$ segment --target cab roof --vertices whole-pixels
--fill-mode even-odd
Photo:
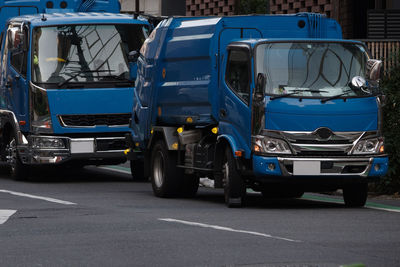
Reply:
[[[124,14],[113,13],[87,12],[74,12],[72,13],[58,13],[44,14],[26,15],[17,17],[10,19],[10,23],[17,22],[23,22],[31,24],[33,27],[42,26],[63,25],[86,24],[116,24],[114,23],[123,24],[148,24],[146,21],[138,19],[134,19],[132,15]]]
[[[364,43],[360,41],[355,40],[337,39],[325,39],[303,38],[255,38],[253,39],[242,39],[232,40],[232,41],[231,45],[238,45],[243,44],[251,47],[255,47],[255,46],[260,43],[277,42],[283,43],[281,42],[303,42],[307,43],[311,42],[336,43],[340,42],[343,43],[356,43],[362,45],[364,45]]]

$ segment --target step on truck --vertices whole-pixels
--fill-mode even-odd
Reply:
[[[129,52],[139,50],[150,30],[148,22],[131,15],[120,14],[120,3],[116,0],[0,0],[1,59],[0,66],[0,145],[1,159],[9,165],[12,176],[20,180],[28,177],[30,168],[39,165],[67,164],[76,167],[87,165],[114,164],[125,162],[126,158],[123,152],[126,148],[125,134],[130,133],[129,122],[133,106],[133,90],[134,82],[130,73],[128,58]]]
[[[242,206],[248,188],[261,193],[263,197],[301,197],[304,192],[324,192],[342,189],[346,206],[363,206],[367,198],[367,184],[387,173],[388,159],[385,153],[382,132],[382,112],[383,98],[379,86],[382,62],[372,59],[365,45],[361,42],[342,39],[341,28],[336,21],[317,14],[302,13],[293,15],[273,15],[196,18],[171,18],[162,22],[152,33],[142,46],[138,60],[138,74],[131,128],[138,134],[127,139],[130,143],[129,158],[134,162],[143,161],[144,175],[150,177],[154,193],[157,197],[193,196],[198,190],[200,176],[214,180],[214,187],[223,188],[227,207]]]

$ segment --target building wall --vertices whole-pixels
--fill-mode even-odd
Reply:
[[[157,15],[161,15],[161,4],[162,0],[140,0],[139,3],[139,7],[140,11],[146,13],[146,14]],[[121,6],[121,10],[124,12],[129,12],[136,11],[135,0],[120,0]]]
[[[236,0],[186,0],[186,16],[206,16],[213,15],[220,16],[235,15],[235,4]]]

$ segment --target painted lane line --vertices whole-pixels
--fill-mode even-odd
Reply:
[[[55,203],[67,205],[76,205],[76,203],[61,200],[52,198],[39,196],[17,192],[6,190],[1,190],[0,188],[0,193],[6,193],[17,196],[25,197],[29,198],[42,200]]]
[[[98,168],[110,171],[114,171],[117,172],[131,175],[131,172],[129,168],[113,166],[108,166],[110,167],[98,167]]]
[[[365,206],[365,208],[377,210],[387,211],[390,212],[395,212],[400,213],[400,207],[392,206],[381,204],[371,202],[367,202]],[[309,201],[322,202],[340,204],[344,204],[344,201],[337,199],[333,198],[316,196],[304,195],[301,199],[307,200]]]
[[[269,235],[269,234],[262,233],[251,231],[233,229],[233,228],[226,227],[215,225],[206,224],[175,219],[169,218],[159,218],[160,221],[173,222],[187,225],[200,227],[205,228],[211,228],[217,230],[227,231],[231,232],[242,233],[259,236],[269,238],[281,240],[291,242],[301,242],[303,241],[297,240],[295,240],[287,238]]]
[[[0,210],[0,225],[5,223],[17,210]]]

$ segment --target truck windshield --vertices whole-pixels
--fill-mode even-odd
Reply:
[[[32,81],[36,83],[47,84],[56,84],[61,85],[69,83],[88,83],[107,84],[107,82],[123,82],[129,81],[129,74],[128,55],[130,51],[139,50],[144,41],[147,37],[147,28],[145,25],[123,24],[118,25],[70,25],[50,27],[41,27],[35,28],[33,34],[32,67]]]
[[[256,50],[256,73],[264,73],[266,76],[266,94],[278,97],[286,96],[295,97],[325,98],[330,97],[351,97],[368,95],[373,90],[356,90],[351,88],[350,83],[353,77],[358,76],[365,78],[366,66],[368,56],[363,46],[355,43],[309,42],[294,42],[292,43],[272,43],[260,44]]]

